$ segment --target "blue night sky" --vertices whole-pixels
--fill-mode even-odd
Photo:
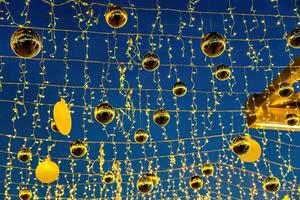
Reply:
[[[300,50],[287,48],[285,36],[300,25],[299,0],[280,0],[276,2],[256,0],[143,0],[86,0],[87,5],[76,0],[30,0],[28,8],[21,0],[5,0],[0,2],[0,176],[0,199],[7,197],[17,199],[19,185],[25,185],[33,191],[36,198],[45,199],[47,195],[54,199],[56,185],[63,185],[66,191],[62,199],[69,199],[72,186],[78,188],[73,195],[75,199],[113,199],[116,195],[116,184],[104,185],[101,181],[98,158],[100,143],[104,141],[105,162],[103,167],[105,171],[111,170],[113,161],[120,160],[122,170],[122,199],[193,199],[210,194],[211,199],[251,199],[250,192],[251,188],[258,189],[254,199],[281,199],[288,194],[292,200],[299,199],[298,189],[300,170],[299,158],[300,138],[297,132],[247,129],[244,109],[246,100],[253,94],[262,92],[291,61],[300,55]],[[10,48],[10,38],[13,32],[17,30],[18,25],[24,25],[36,31],[43,39],[43,51],[31,60],[19,59]],[[262,146],[263,154],[257,163],[242,163],[235,154],[230,151],[229,144],[234,137],[247,132]],[[71,104],[73,126],[69,137],[53,132],[49,127],[49,120],[53,115],[53,105],[63,97]],[[202,35],[213,31],[221,33],[227,39],[226,50],[220,57],[214,58],[205,57],[200,48]],[[57,181],[49,185],[43,185],[35,177],[34,171],[39,161],[44,159],[48,154],[48,147],[52,147],[49,153],[53,161],[59,164],[61,173]],[[128,14],[128,22],[123,28],[114,30],[106,24],[104,17],[108,2],[125,7]],[[138,178],[150,168],[159,175],[161,182],[149,195],[142,196],[138,191],[136,185]],[[106,100],[116,109],[117,119],[105,127],[95,121],[93,115],[94,107]],[[195,174],[202,176],[200,164],[211,161],[215,169],[214,176],[203,178],[205,184],[201,190],[195,191],[189,187],[189,179]],[[145,71],[141,65],[142,56],[150,51],[153,42],[153,50],[159,56],[161,65],[156,72]],[[70,155],[70,145],[76,139],[87,140],[89,153],[85,157],[73,159]],[[152,121],[153,112],[162,106],[170,112],[171,120],[164,130]],[[281,189],[276,193],[263,192],[262,181],[272,173],[281,181]],[[231,67],[233,76],[228,81],[218,81],[211,73],[221,62]],[[16,155],[23,144],[31,149],[33,156],[31,163],[25,164],[18,161]],[[139,127],[149,131],[151,136],[145,145],[135,144],[133,134]],[[171,89],[178,78],[188,87],[188,93],[183,97],[175,99]],[[120,90],[120,67],[126,67],[124,89]],[[133,90],[130,102],[125,98],[129,87]],[[169,155],[175,155],[176,162],[174,166],[170,166]],[[299,91],[299,86],[296,82],[294,90]],[[127,48],[132,40],[131,51]],[[89,17],[92,9],[94,18]],[[51,6],[51,2],[55,2],[55,6]],[[288,171],[288,164],[292,170]]]

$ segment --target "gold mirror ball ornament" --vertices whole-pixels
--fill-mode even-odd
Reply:
[[[135,131],[134,135],[134,139],[137,143],[141,144],[145,143],[148,139],[149,137],[149,133],[146,131],[142,129],[139,129]]]
[[[175,83],[172,90],[174,95],[178,97],[182,97],[186,95],[185,94],[187,93],[187,88],[185,84],[183,82],[179,81]]]
[[[246,136],[238,136],[234,138],[230,146],[230,148],[235,154],[240,155],[246,154],[249,150],[250,146],[250,143]]]
[[[30,162],[32,158],[32,154],[31,150],[25,147],[23,147],[18,151],[17,156],[19,161],[25,163],[26,163]]]
[[[142,67],[146,70],[152,72],[156,70],[157,70],[160,65],[160,60],[158,56],[154,53],[148,52],[150,53],[145,54],[142,61]]]
[[[300,48],[300,29],[294,29],[289,35],[287,39],[289,45],[293,48]]]
[[[197,175],[193,176],[190,180],[190,187],[195,190],[198,190],[202,188],[203,186],[203,180],[198,176]]]
[[[22,200],[30,200],[32,197],[32,191],[26,187],[25,187],[19,190],[19,199]]]
[[[103,175],[102,180],[104,184],[112,184],[115,180],[115,176],[113,172],[109,171],[108,171]]]
[[[291,97],[294,93],[294,89],[292,85],[288,83],[284,82],[280,84],[279,88],[278,93],[280,97],[287,98]]]
[[[220,34],[216,32],[212,32],[203,36],[201,44],[201,49],[204,54],[209,57],[213,57],[212,58],[220,56],[225,50],[226,48],[226,41],[225,37]]]
[[[42,40],[38,34],[34,31],[30,29],[22,28],[13,33],[10,40],[10,46],[12,50],[18,57],[25,58],[32,58],[39,54],[42,48]]]
[[[280,188],[280,182],[277,178],[273,176],[270,176],[266,178],[263,183],[263,189],[269,192],[277,192]]]
[[[155,174],[151,172],[149,172],[144,175],[149,178],[151,181],[152,179],[153,185],[153,187],[155,187],[159,184],[160,180],[160,178]]]
[[[286,118],[286,124],[290,126],[297,126],[295,125],[299,124],[299,117],[295,114],[288,114]]]
[[[77,140],[73,142],[70,147],[70,152],[73,157],[79,158],[84,156],[85,154],[86,156],[87,150],[87,146],[85,142],[84,144],[84,142],[80,140]]]
[[[106,22],[111,28],[115,28],[117,29],[121,28],[126,25],[126,24],[128,20],[128,15],[126,11],[122,7],[116,6],[113,6],[109,7],[105,14],[105,18]]]
[[[146,176],[143,176],[139,178],[137,182],[137,187],[140,193],[141,192],[142,194],[146,194],[150,192],[151,192],[154,186],[153,185],[153,180],[150,178]]]
[[[170,119],[170,115],[168,111],[164,109],[159,109],[155,111],[153,117],[154,122],[158,125],[162,127],[166,126],[169,123]]]
[[[59,131],[56,125],[54,120],[52,119],[50,122],[50,126],[52,131],[55,132],[57,132],[58,134]]]
[[[210,163],[206,163],[201,166],[201,170],[203,174],[203,175],[208,176],[212,176],[214,171],[214,168],[212,164]]]
[[[221,81],[223,81],[228,80],[231,76],[231,71],[230,67],[226,66],[228,65],[222,64],[218,66],[214,73],[216,78]]]
[[[100,123],[104,125],[106,125],[112,122],[115,116],[115,111],[113,107],[110,104],[106,103],[102,103],[96,107],[94,111],[94,116],[96,120]]]

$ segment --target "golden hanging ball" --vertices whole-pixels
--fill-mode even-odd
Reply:
[[[150,53],[152,52],[145,54],[142,61],[142,67],[146,70],[152,72],[156,70],[157,70],[160,65],[160,60],[158,56],[154,53]]]
[[[70,152],[73,157],[77,158],[84,157],[82,156],[86,155],[87,151],[87,147],[86,143],[85,143],[80,140],[77,140],[73,142],[70,147]]]
[[[134,140],[138,143],[142,144],[146,142],[149,137],[149,133],[146,131],[142,129],[139,129],[135,131],[134,136]]]
[[[163,127],[167,125],[169,123],[170,119],[170,115],[168,111],[164,109],[159,109],[155,111],[153,117],[154,122],[158,125]]]
[[[50,157],[47,157],[43,162],[39,163],[35,171],[36,177],[40,182],[45,183],[51,183],[55,181],[59,176],[59,172],[60,172],[58,165],[55,162],[51,161]]]
[[[30,162],[32,158],[32,154],[31,150],[25,147],[23,147],[18,151],[17,156],[19,161],[25,163],[26,163]]]
[[[105,184],[110,184],[114,182],[115,180],[115,176],[113,172],[109,171],[108,171],[103,175],[102,180],[102,182]]]
[[[139,191],[143,194],[146,194],[152,191],[153,187],[153,182],[150,178],[146,176],[143,176],[139,178],[137,182],[137,187]]]
[[[112,122],[115,116],[115,111],[113,107],[110,104],[106,103],[102,103],[96,107],[94,111],[94,116],[96,120],[100,123],[104,125],[106,125]]]
[[[55,132],[57,132],[58,134],[59,131],[56,125],[54,120],[52,119],[50,122],[50,126],[52,131]]]
[[[295,125],[299,124],[299,119],[298,115],[294,114],[288,114],[286,118],[286,124],[290,126],[297,126]]]
[[[214,73],[215,76],[218,80],[223,81],[228,80],[230,78],[231,74],[231,69],[226,65],[222,64],[218,66]]]
[[[293,48],[300,48],[300,29],[294,29],[289,35],[287,39],[289,45]]]
[[[26,187],[23,187],[23,188],[19,190],[19,199],[22,200],[30,200],[32,197],[32,191]]]
[[[113,6],[108,8],[105,14],[105,18],[106,22],[111,28],[115,28],[117,29],[121,28],[126,25],[128,19],[128,15],[126,11],[121,7],[117,6]]]
[[[282,82],[284,83],[281,83],[279,87],[278,94],[280,97],[287,98],[291,97],[294,93],[294,89],[292,85],[286,82]]]
[[[149,178],[151,181],[152,179],[153,185],[153,187],[155,187],[159,184],[160,180],[160,178],[155,174],[151,172],[149,172],[144,175]]]
[[[270,176],[266,178],[263,183],[263,189],[269,192],[277,192],[280,188],[280,182],[277,178],[273,176]]]
[[[249,150],[250,146],[250,143],[248,139],[246,138],[248,137],[242,136],[237,136],[237,138],[236,136],[230,145],[230,148],[235,154],[240,155],[246,154]]]
[[[249,144],[249,148],[245,154],[239,155],[238,154],[239,159],[240,159],[244,162],[254,162],[258,161],[260,157],[262,152],[261,149],[260,144],[249,136],[250,135],[245,135],[244,138],[245,139],[247,140]]]
[[[201,49],[202,51],[206,56],[214,58],[219,56],[225,51],[226,47],[226,41],[225,37],[220,34],[216,32],[212,32],[207,34],[202,38]]]
[[[201,166],[201,170],[203,174],[203,175],[208,176],[212,176],[214,172],[214,168],[212,164],[210,163],[206,163]]]
[[[187,92],[187,88],[185,84],[183,82],[179,81],[175,83],[172,90],[174,95],[178,97],[183,97]]]
[[[197,175],[193,176],[190,180],[190,187],[195,190],[198,190],[202,188],[203,186],[203,180],[198,176]]]
[[[12,50],[18,57],[25,58],[32,58],[39,54],[42,48],[42,40],[38,34],[34,31],[30,29],[23,28],[14,32],[11,37],[10,41],[10,45]]]

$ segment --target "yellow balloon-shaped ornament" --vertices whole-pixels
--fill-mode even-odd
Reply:
[[[58,166],[55,162],[51,161],[50,157],[47,157],[43,162],[39,163],[35,171],[36,177],[40,182],[45,183],[51,183],[55,181],[59,176],[60,171]]]
[[[248,135],[246,136],[245,136],[248,140],[250,142],[250,146],[248,152],[244,154],[240,155],[237,156],[243,161],[246,162],[253,162],[258,161],[261,155],[261,148],[259,143],[253,139]]]
[[[72,123],[71,114],[67,104],[64,99],[59,100],[54,106],[53,116],[54,118],[54,122],[59,132],[64,135],[68,135],[70,132],[72,127]]]

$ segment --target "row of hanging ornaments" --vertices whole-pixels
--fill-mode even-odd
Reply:
[[[26,28],[22,28],[13,33],[10,43],[12,51],[19,57],[28,59],[37,56],[42,48],[42,41],[39,35],[33,30]],[[254,162],[260,159],[261,151],[260,144],[247,135],[235,137],[230,145],[230,149],[244,162]],[[72,123],[69,107],[63,99],[55,104],[53,114],[54,118],[50,124],[52,130],[66,135],[70,134]],[[211,32],[202,37],[201,50],[206,56],[214,58],[220,56],[226,49],[226,38],[220,34],[215,32]],[[36,178],[43,183],[49,184],[57,180],[59,173],[59,166],[48,157],[43,162],[39,163],[36,169]],[[117,29],[123,27],[126,23],[128,19],[126,11],[122,7],[112,6],[105,12],[105,20],[110,27]],[[104,126],[113,121],[115,115],[115,111],[113,107],[106,102],[100,104],[95,108],[94,115],[95,119]],[[151,192],[153,188],[159,184],[160,178],[151,171],[142,175],[137,182],[137,188],[143,194]],[[143,57],[142,66],[145,70],[152,72],[158,69],[160,63],[160,59],[155,53],[149,52]],[[83,157],[88,152],[87,144],[80,140],[75,140],[70,147],[70,154],[75,158]],[[153,119],[156,124],[163,127],[169,123],[170,119],[170,115],[168,111],[164,109],[159,109],[154,112]],[[270,192],[275,192],[279,190],[280,186],[280,181],[272,175],[263,180],[263,188]],[[231,75],[231,69],[226,65],[222,64],[217,67],[214,73],[215,77],[221,81],[229,79]],[[288,44],[294,48],[300,48],[300,29],[296,29],[290,33],[287,39]],[[19,161],[26,163],[32,159],[32,155],[31,150],[23,146],[17,154]],[[173,87],[173,92],[176,97],[182,97],[187,93],[187,88],[183,82],[177,81]],[[137,143],[141,144],[145,143],[150,135],[148,132],[142,129],[138,129],[134,134],[134,138]],[[190,187],[196,190],[201,189],[204,183],[202,178],[195,174],[190,180]],[[28,200],[32,198],[32,191],[26,187],[22,187],[19,192],[19,198],[23,200]],[[200,167],[204,176],[213,176],[214,167],[211,163],[207,163]],[[115,176],[112,171],[108,171],[102,175],[103,183],[110,184],[114,182]]]

